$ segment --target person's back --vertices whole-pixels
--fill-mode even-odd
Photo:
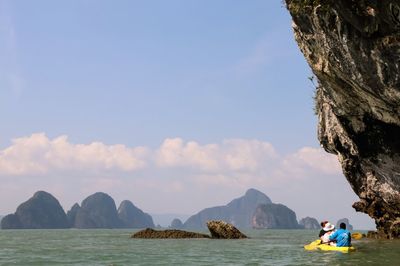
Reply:
[[[341,223],[340,225],[340,229],[339,229],[331,235],[330,235],[329,239],[332,241],[336,241],[336,246],[339,247],[350,247],[351,245],[351,235],[349,231],[347,230],[346,229],[346,225],[345,223]]]

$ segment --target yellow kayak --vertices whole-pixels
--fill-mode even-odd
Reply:
[[[321,239],[320,241],[319,239],[314,241],[309,244],[304,246],[305,249],[308,250],[315,250],[332,251],[339,251],[345,253],[351,252],[357,250],[353,247],[337,247],[326,244],[321,244]]]

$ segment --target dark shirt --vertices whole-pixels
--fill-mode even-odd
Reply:
[[[322,228],[321,231],[319,233],[319,238],[323,236],[326,232],[326,230],[325,232]]]

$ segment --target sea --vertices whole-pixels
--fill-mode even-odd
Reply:
[[[0,265],[128,265],[400,265],[400,241],[364,239],[352,242],[358,251],[346,254],[332,251],[307,251],[302,247],[315,239],[319,231],[305,230],[273,230],[269,229],[243,231],[252,238],[239,240],[189,239],[134,239],[129,237],[138,230],[102,229],[81,230],[77,229],[68,229],[64,230],[0,230]]]

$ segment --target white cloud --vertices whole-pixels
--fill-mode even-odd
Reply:
[[[341,168],[336,155],[329,154],[320,148],[304,147],[294,153],[287,156],[283,161],[283,169],[291,169],[296,173],[302,172],[306,174],[311,172],[323,174],[328,175],[336,175],[341,174]]]
[[[44,133],[37,133],[27,137],[17,138],[12,141],[12,145],[5,149],[0,151],[0,174],[17,175],[44,174],[54,170],[75,171],[96,170],[94,171],[109,170],[132,171],[145,167],[146,163],[144,159],[149,151],[143,147],[129,148],[123,145],[106,145],[100,142],[94,142],[90,144],[73,144],[69,142],[67,136],[61,136],[50,140]]]
[[[225,140],[223,144],[226,151],[224,155],[224,160],[231,170],[246,170],[255,171],[260,168],[265,166],[267,162],[278,158],[278,155],[273,147],[271,143],[256,140],[232,139],[230,140]]]
[[[218,163],[219,149],[218,145],[214,144],[210,144],[202,146],[196,142],[192,141],[185,143],[182,139],[178,138],[171,139],[169,138],[164,141],[159,149],[156,153],[156,161],[159,166],[164,167],[180,167],[178,166],[196,167],[205,170],[212,170],[218,168]]]
[[[13,139],[11,146],[0,151],[0,175],[45,175],[55,171],[71,171],[95,174],[101,172],[108,171],[117,175],[119,171],[130,173],[139,169],[149,168],[154,171],[160,172],[173,170],[185,173],[189,176],[197,176],[196,181],[202,180],[206,183],[213,183],[217,182],[224,183],[229,179],[236,182],[241,179],[251,180],[260,179],[289,179],[317,173],[328,175],[340,174],[340,166],[335,156],[328,154],[319,148],[306,147],[286,156],[279,155],[270,143],[257,140],[235,139],[229,139],[217,144],[215,143],[202,145],[194,141],[185,141],[179,138],[166,138],[157,150],[153,151],[145,147],[128,147],[122,144],[112,145],[107,145],[101,142],[93,142],[89,144],[72,144],[65,135],[50,139],[43,133],[37,133],[30,136]],[[210,176],[215,179],[210,182]]]
[[[152,150],[145,147],[128,147],[122,144],[108,145],[101,142],[94,142],[87,144],[75,144],[70,142],[66,135],[51,139],[41,132],[30,136],[14,139],[10,145],[0,151],[0,193],[6,201],[0,201],[0,213],[13,212],[20,203],[28,198],[37,190],[45,190],[55,194],[66,210],[92,193],[102,191],[112,195],[117,203],[125,199],[131,200],[146,211],[163,212],[193,213],[204,208],[226,203],[253,187],[265,192],[273,201],[283,203],[297,212],[298,218],[308,215],[315,216],[321,213],[327,217],[335,212],[340,217],[344,208],[351,214],[351,204],[354,200],[355,196],[341,173],[337,158],[319,148],[305,147],[286,155],[279,154],[270,143],[258,140],[231,139],[216,143],[206,144],[175,138],[165,139],[159,147]],[[315,195],[320,195],[321,191],[330,198],[340,195],[331,206],[341,206],[338,211],[335,207],[327,209],[322,201],[315,200]]]
[[[166,139],[156,153],[156,161],[158,165],[162,167],[187,167],[196,168],[200,170],[216,172],[235,171],[255,171],[261,167],[267,160],[275,159],[277,155],[272,145],[269,143],[256,140],[234,139],[225,140],[220,144],[210,144],[202,145],[193,141],[185,142],[179,138],[173,139]]]

